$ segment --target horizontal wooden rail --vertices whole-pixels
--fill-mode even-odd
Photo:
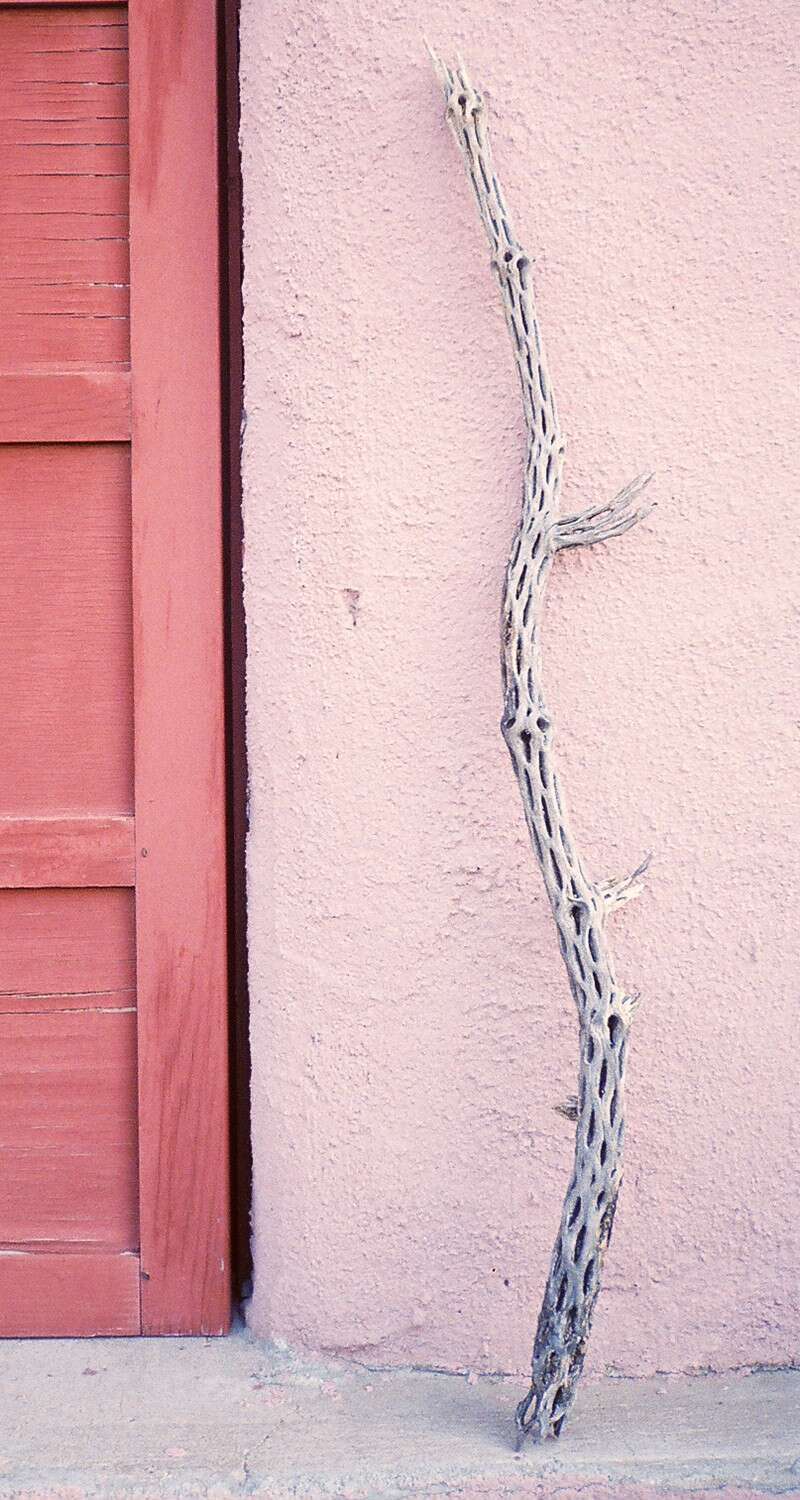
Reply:
[[[138,1254],[109,1252],[77,1253],[55,1247],[38,1252],[24,1253],[0,1251],[0,1337],[82,1337],[102,1335],[135,1335],[140,1333],[139,1297],[140,1293],[140,1263]]]
[[[86,6],[109,8],[118,8],[113,5],[113,0],[0,0],[0,10],[10,8],[34,7],[38,9],[42,6],[49,8],[68,5],[75,8],[76,4],[82,8]]]
[[[133,886],[135,869],[134,818],[130,817],[86,817],[0,818],[0,889],[47,887],[108,887]]]
[[[129,371],[48,372],[0,372],[0,443],[83,442],[128,441],[131,435],[131,392]]]

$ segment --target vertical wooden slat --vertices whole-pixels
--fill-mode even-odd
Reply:
[[[139,1019],[142,1317],[144,1333],[224,1332],[229,1324],[229,1282],[223,642],[221,492],[216,5],[213,0],[132,0],[129,10],[131,184],[131,307],[133,390],[133,534],[137,968]]]

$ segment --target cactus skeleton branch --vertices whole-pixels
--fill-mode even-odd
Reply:
[[[638,893],[648,859],[628,877],[595,885],[587,875],[571,834],[553,755],[553,725],[543,694],[539,635],[545,591],[552,563],[557,551],[606,541],[624,533],[652,509],[637,503],[651,476],[641,475],[611,500],[570,516],[558,517],[558,504],[564,453],[554,396],[534,304],[530,259],[516,240],[491,155],[482,99],[461,64],[451,68],[431,54],[446,99],[446,115],[464,159],[489,243],[521,383],[527,438],[521,517],[507,569],[502,617],[503,733],[518,781],[528,829],[541,867],[578,1016],[580,1037],[579,1096],[556,1109],[576,1122],[575,1157],[535,1336],[531,1386],[516,1412],[518,1446],[529,1435],[535,1442],[558,1435],[574,1397],[581,1371],[622,1178],[625,1066],[629,1026],[639,998],[626,993],[616,979],[606,931],[606,917]]]

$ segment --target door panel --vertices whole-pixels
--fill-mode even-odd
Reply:
[[[0,994],[0,1014],[19,1009],[72,1008],[72,998],[84,1006],[96,995],[98,1006],[107,1010],[114,1003],[125,1009],[135,1002],[135,944],[133,891],[122,889],[89,889],[0,889],[0,954],[2,958],[2,990]],[[0,879],[6,887],[12,880],[0,854]],[[0,821],[0,828],[15,826],[16,820]]]
[[[133,727],[130,460],[128,444],[11,444],[0,448],[0,639],[0,700],[9,708],[0,718],[0,814],[133,812]]]
[[[0,0],[0,702],[0,1246],[0,1335],[224,1331],[229,1317],[227,1166],[224,783],[218,315],[215,5],[197,0],[188,27],[180,0],[132,0],[128,6]]]
[[[135,1010],[96,1008],[97,996],[91,995],[85,1009],[0,1015],[0,1151],[3,1163],[3,1245],[91,1244],[110,1249],[133,1250],[138,1244],[138,1203]]]

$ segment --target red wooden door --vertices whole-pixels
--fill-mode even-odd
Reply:
[[[215,0],[130,0],[130,5],[0,2],[0,1029],[0,1335],[221,1332],[228,1326],[227,1106],[216,73]]]

